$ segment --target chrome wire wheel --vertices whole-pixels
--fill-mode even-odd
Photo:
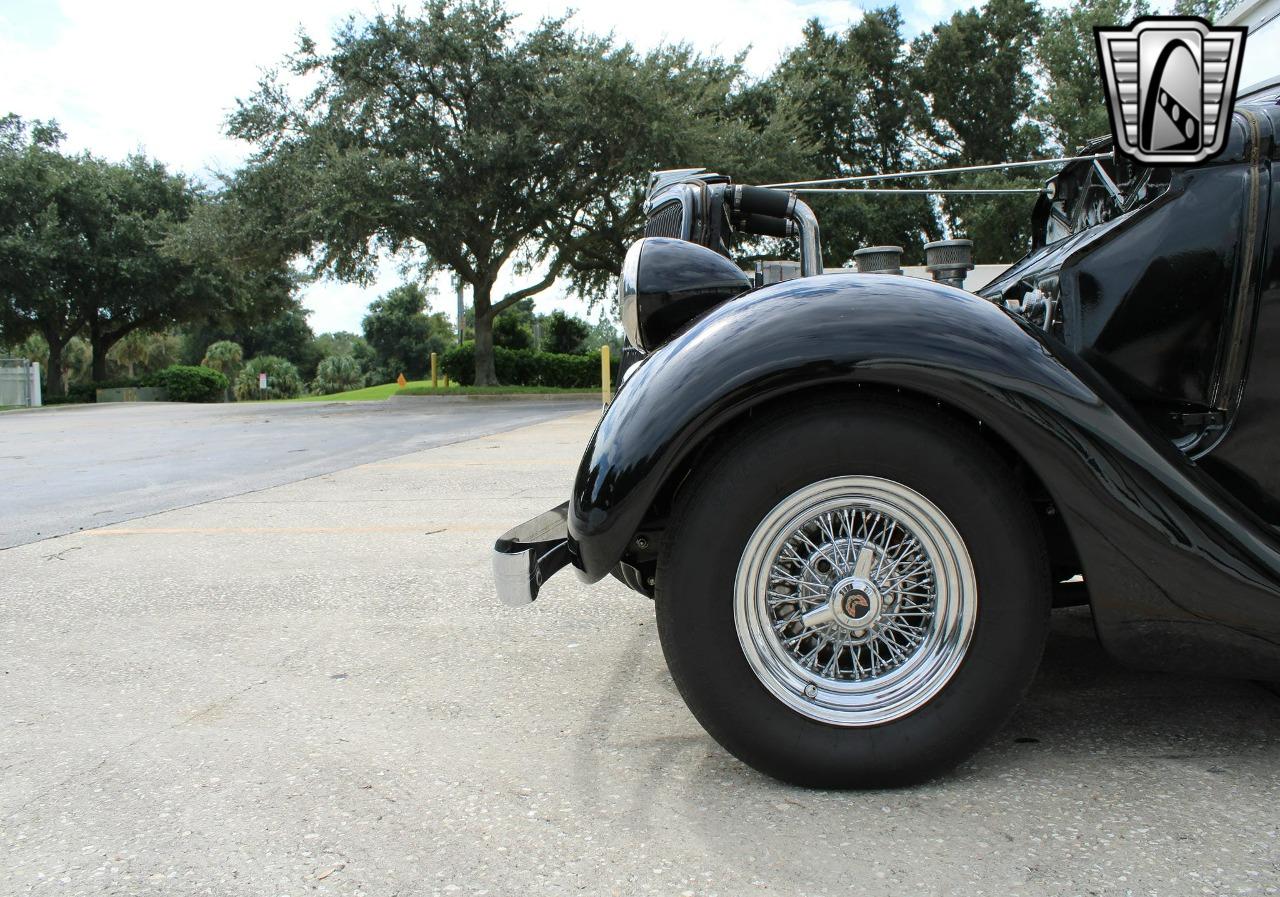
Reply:
[[[912,713],[936,696],[958,669],[971,641],[977,610],[976,578],[966,544],[947,516],[924,496],[899,482],[871,476],[844,476],[819,481],[790,495],[765,516],[748,540],[739,563],[734,587],[734,612],[737,635],[748,664],[763,685],[789,708],[811,719],[834,725],[854,727],[888,723]]]

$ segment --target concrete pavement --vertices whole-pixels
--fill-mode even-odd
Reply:
[[[508,610],[493,599],[488,547],[503,529],[564,500],[596,413],[590,412],[316,476],[310,479],[0,551],[0,894],[420,895],[445,894],[1125,895],[1268,894],[1280,888],[1280,699],[1253,684],[1128,672],[1103,657],[1084,612],[1057,612],[1043,672],[1022,710],[979,756],[942,781],[900,793],[828,793],[798,790],[761,777],[722,752],[687,713],[663,666],[650,604],[611,580],[587,587],[566,572],[553,579],[532,607]]]

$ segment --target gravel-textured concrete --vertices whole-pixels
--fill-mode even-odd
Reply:
[[[582,414],[0,553],[0,894],[302,895],[528,894],[1207,895],[1275,893],[1280,885],[1280,699],[1254,684],[1127,672],[1103,658],[1082,612],[1058,613],[1042,677],[1022,710],[985,752],[943,781],[911,791],[845,794],[798,790],[764,779],[723,753],[687,713],[664,670],[650,604],[610,580],[590,587],[561,574],[529,609],[505,610],[492,598],[488,546],[503,529],[564,499],[594,414]]]
[[[550,401],[493,402],[428,399],[359,402],[247,403],[200,405],[169,403],[131,403],[55,407],[7,414],[0,418],[0,549],[326,473],[376,459],[510,429],[592,406],[597,399],[547,397]]]

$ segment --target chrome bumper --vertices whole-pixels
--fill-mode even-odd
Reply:
[[[567,512],[568,502],[511,529],[495,542],[493,564],[496,589],[501,602],[511,607],[531,603],[537,596],[540,588],[552,575],[570,562],[568,546]]]

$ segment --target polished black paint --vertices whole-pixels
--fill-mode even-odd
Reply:
[[[619,562],[667,478],[720,428],[761,404],[833,389],[891,387],[938,400],[982,422],[1016,450],[1046,486],[1070,531],[1083,567],[1100,636],[1115,655],[1136,666],[1280,679],[1280,543],[1275,532],[1147,420],[1121,392],[1067,346],[985,299],[961,291],[903,277],[838,274],[797,280],[755,291],[720,305],[644,360],[620,390],[591,439],[577,476],[568,519],[574,562],[588,581],[600,578]]]
[[[1267,205],[1267,237],[1258,268],[1258,298],[1247,374],[1229,425],[1198,463],[1272,524],[1280,527],[1280,191],[1272,190]],[[1269,179],[1273,181],[1276,174],[1273,170]]]
[[[980,422],[1016,452],[1047,490],[1079,557],[1100,638],[1118,658],[1140,667],[1280,680],[1280,350],[1280,199],[1272,189],[1280,95],[1272,91],[1236,106],[1226,151],[1206,165],[1153,172],[1128,163],[1073,163],[1060,174],[1061,190],[1036,202],[1034,251],[982,291],[983,297],[907,278],[845,274],[807,278],[749,292],[709,311],[639,363],[597,428],[580,467],[568,513],[571,556],[585,578],[598,579],[625,557],[633,558],[638,528],[660,523],[656,501],[706,446],[726,437],[734,423],[804,396],[839,391],[854,402],[859,390],[893,390],[943,404]],[[1039,329],[1000,303],[1039,297],[1058,299],[1063,314]]]
[[[1057,275],[1063,313],[1062,336],[1073,351],[1107,378],[1161,431],[1173,438],[1202,437],[1183,424],[1184,416],[1217,409],[1228,411],[1227,399],[1239,385],[1240,369],[1230,367],[1227,348],[1234,312],[1249,305],[1256,288],[1256,267],[1245,263],[1258,255],[1263,222],[1261,197],[1268,196],[1270,117],[1256,108],[1240,110],[1232,119],[1226,149],[1213,163],[1158,173],[1161,185],[1150,199],[1109,220],[1038,249],[980,291],[984,296],[1018,298],[1022,290],[1047,275]],[[1071,185],[1092,163],[1078,163],[1059,177]]]
[[[1076,353],[1126,395],[1154,427],[1173,440],[1240,501],[1272,525],[1280,525],[1280,297],[1280,198],[1274,189],[1274,161],[1280,112],[1275,91],[1237,105],[1225,152],[1206,165],[1160,172],[1159,186],[1148,191],[1151,198],[1117,218],[1040,247],[980,292],[992,299],[1015,294],[1045,274],[1058,274],[1065,317],[1063,338]],[[1088,163],[1073,163],[1057,179],[1072,185],[1082,183]],[[1045,227],[1045,199],[1037,204],[1039,227]]]
[[[679,239],[646,238],[642,247],[636,276],[637,316],[642,348],[651,349],[660,345],[688,323],[711,308],[750,289],[751,279],[729,259],[701,245]]]

